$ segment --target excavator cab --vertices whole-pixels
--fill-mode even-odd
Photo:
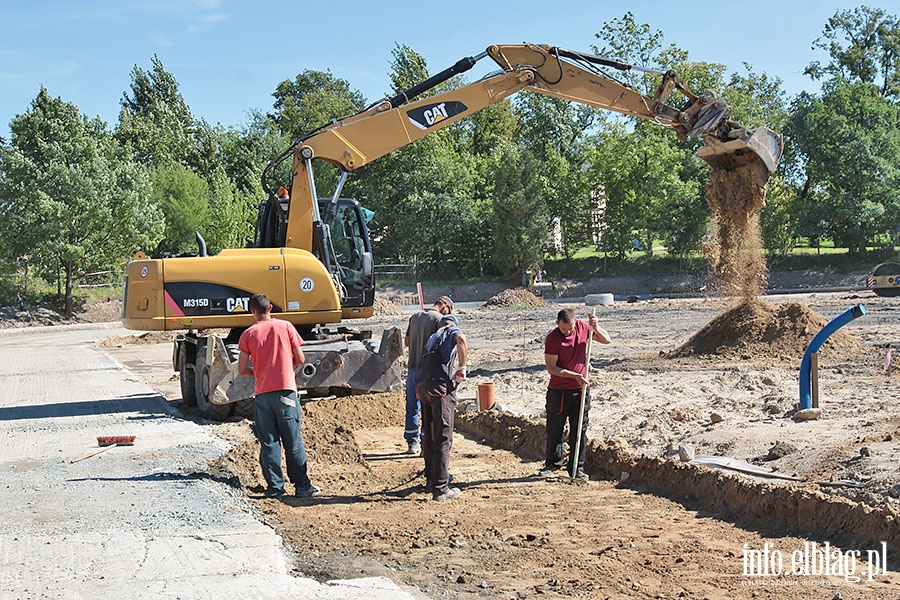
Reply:
[[[374,260],[367,224],[375,214],[361,205],[357,200],[349,198],[338,198],[336,202],[329,198],[318,198],[319,215],[327,215],[331,222],[324,228],[323,241],[313,253],[328,268],[340,293],[343,310],[372,306],[374,302]],[[280,248],[285,246],[290,203],[287,188],[281,187],[277,194],[270,194],[268,199],[260,204],[254,241],[256,248]]]

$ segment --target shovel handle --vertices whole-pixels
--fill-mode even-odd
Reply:
[[[87,459],[100,454],[118,445],[119,444],[111,444],[113,445],[106,446],[101,449],[80,457],[70,461],[70,464],[76,463]]]

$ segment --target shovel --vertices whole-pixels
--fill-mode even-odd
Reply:
[[[577,432],[575,439],[574,455],[574,461],[570,477],[574,479],[578,471],[577,465],[580,454],[580,447],[582,435],[585,401],[586,401],[587,385],[583,385],[581,389],[579,414]],[[590,372],[590,364],[594,331],[591,329],[587,344],[586,355],[585,375],[589,380]],[[591,314],[595,316],[595,309],[592,308]]]

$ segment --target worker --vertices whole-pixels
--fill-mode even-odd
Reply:
[[[271,300],[264,294],[253,294],[248,305],[256,322],[241,335],[239,342],[238,374],[254,377],[254,431],[261,445],[259,460],[267,486],[264,496],[281,500],[285,493],[282,465],[282,442],[284,446],[288,476],[295,487],[295,498],[319,495],[320,489],[312,484],[308,476],[307,457],[301,433],[301,414],[293,366],[306,362],[301,347],[303,341],[292,324],[286,321],[271,318]]]
[[[406,381],[406,401],[404,438],[407,444],[407,454],[419,456],[421,452],[420,431],[420,402],[416,394],[416,382],[419,372],[419,366],[422,358],[424,345],[430,336],[436,331],[441,318],[452,313],[454,306],[453,300],[447,295],[440,297],[435,301],[430,309],[419,312],[410,317],[404,340],[404,345],[409,348],[408,370]]]
[[[426,491],[430,491],[437,502],[457,498],[461,493],[460,488],[450,488],[449,465],[457,400],[455,392],[458,385],[466,378],[468,349],[466,337],[460,330],[458,317],[449,313],[440,320],[438,330],[426,340],[418,381],[418,391],[422,407],[423,446],[422,451],[425,465]],[[454,361],[457,365],[454,371]]]
[[[547,440],[545,465],[538,475],[545,477],[551,475],[557,467],[565,465],[560,446],[566,421],[569,425],[569,447],[572,451],[567,464],[569,475],[575,478],[585,480],[589,477],[584,471],[587,440],[588,414],[590,407],[587,349],[588,340],[591,335],[594,341],[604,344],[611,344],[611,336],[599,325],[595,315],[590,315],[588,322],[576,319],[572,309],[563,309],[557,315],[556,326],[545,338],[545,364],[550,377],[546,398],[546,424]],[[578,457],[573,456],[576,445],[582,390],[584,391],[584,407]]]

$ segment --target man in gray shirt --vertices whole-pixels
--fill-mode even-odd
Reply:
[[[406,381],[406,408],[404,437],[408,446],[407,454],[416,455],[421,454],[420,431],[420,403],[416,393],[416,380],[418,376],[425,343],[431,335],[435,332],[442,317],[452,313],[454,306],[452,299],[448,296],[442,296],[436,300],[431,308],[414,314],[409,320],[404,342],[405,346],[409,348],[408,371]]]

